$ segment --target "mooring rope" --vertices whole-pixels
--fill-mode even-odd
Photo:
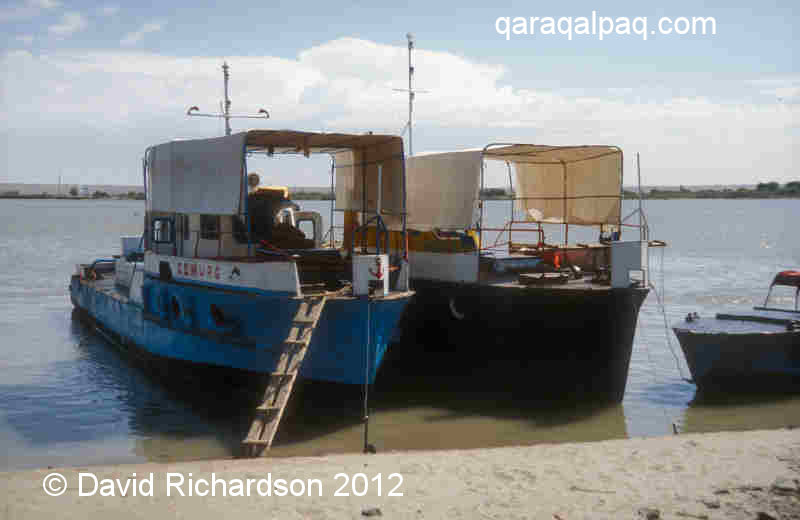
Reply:
[[[654,284],[648,279],[648,285],[653,291],[656,296],[658,305],[662,315],[667,346],[675,361],[676,367],[682,380],[690,383],[694,382],[691,379],[685,376],[680,360],[672,344],[666,311],[663,297]],[[660,266],[660,272],[662,291],[665,286],[664,283],[664,248],[661,249]],[[649,260],[649,254],[648,257],[648,271],[650,271]]]

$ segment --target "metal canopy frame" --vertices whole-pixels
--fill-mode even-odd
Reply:
[[[242,152],[242,183],[247,183],[247,156],[262,154],[271,157],[278,155],[302,155],[306,157],[325,154],[331,158],[331,214],[329,231],[331,247],[334,247],[334,211],[347,211],[335,208],[335,172],[337,167],[335,155],[340,152],[368,149],[400,140],[400,153],[388,156],[378,161],[361,161],[362,172],[362,227],[366,228],[367,224],[374,221],[378,229],[386,230],[381,214],[401,216],[402,228],[403,258],[408,258],[408,242],[405,238],[407,233],[406,169],[401,137],[392,135],[372,134],[352,134],[324,133],[284,130],[248,130],[246,135]],[[401,159],[402,193],[402,212],[381,209],[380,194],[382,163],[392,159]],[[375,211],[366,211],[366,165],[378,165],[379,200]],[[248,254],[252,255],[251,226],[247,198],[245,197],[243,215],[246,219],[248,239]],[[155,147],[151,146],[145,149],[143,160],[143,182],[147,199],[148,165],[148,156]],[[148,223],[145,222],[145,234],[149,232]],[[366,215],[372,215],[368,220]]]
[[[624,169],[624,155],[622,149],[616,146],[606,145],[587,145],[553,146],[513,143],[496,142],[486,145],[481,151],[481,170],[480,189],[482,194],[485,188],[485,160],[504,162],[508,169],[510,216],[507,226],[510,245],[512,236],[513,224],[532,223],[538,224],[538,229],[533,232],[539,232],[540,242],[543,242],[543,236],[542,221],[531,220],[519,221],[514,221],[514,205],[516,200],[563,200],[562,225],[564,229],[564,246],[568,241],[569,223],[567,219],[567,201],[581,199],[614,198],[618,200],[618,211],[619,217],[616,225],[620,233],[626,219],[622,218],[622,204]],[[616,195],[567,196],[566,179],[567,164],[595,159],[619,153],[621,159],[620,174],[620,192]],[[511,162],[548,165],[562,165],[564,174],[564,188],[561,197],[519,197],[514,194],[513,177],[511,171]],[[597,153],[578,158],[573,160],[515,161],[510,160],[528,157],[544,156],[551,152],[581,149],[597,149]],[[487,229],[483,225],[483,198],[479,196],[479,212],[478,229],[480,236],[481,247],[483,247],[483,231]],[[602,231],[605,224],[588,224],[592,226],[599,226]],[[640,218],[640,225],[635,227],[644,227]],[[508,153],[502,153],[504,149],[508,149]],[[505,226],[500,232],[506,231]],[[583,226],[587,224],[578,224]]]

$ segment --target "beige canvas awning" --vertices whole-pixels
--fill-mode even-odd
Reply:
[[[517,181],[515,188],[518,209],[522,211],[528,220],[540,222],[578,224],[582,225],[619,224],[622,174],[622,150],[613,146],[554,146],[515,144],[491,147],[484,151],[484,158],[509,162],[513,165]]]
[[[516,176],[514,187],[518,208],[529,221],[590,225],[619,223],[622,174],[622,151],[615,146],[553,146],[515,144],[490,146],[484,149],[423,154],[409,158],[407,162],[408,210],[408,226],[416,230],[444,229],[468,229],[474,224],[478,203],[483,161],[499,161],[511,163]]]
[[[423,154],[408,158],[407,162],[408,224],[409,228],[421,231],[429,231],[434,229],[453,230],[462,230],[470,228],[474,224],[479,196],[481,168],[481,150],[468,150],[454,152]]]

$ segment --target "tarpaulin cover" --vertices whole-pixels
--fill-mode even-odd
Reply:
[[[335,156],[336,178],[336,209],[361,211],[364,205],[363,188],[366,183],[366,211],[375,212],[377,205],[378,165],[382,165],[381,204],[382,212],[388,215],[387,220],[399,222],[404,211],[403,194],[404,155],[402,137],[388,135],[316,133],[286,130],[253,130],[224,137],[168,142],[151,148],[147,156],[148,210],[168,212],[214,214],[224,215],[242,213],[247,189],[243,170],[245,151],[277,156],[288,154],[312,155],[319,152]]]
[[[478,201],[482,160],[510,162],[516,174],[515,194],[518,207],[530,221],[591,225],[619,223],[622,175],[622,151],[614,146],[552,146],[515,144],[489,148],[485,150],[471,150],[420,155],[408,159],[407,176],[409,219],[409,227],[416,230],[445,229],[468,229],[474,222]]]
[[[481,150],[474,150],[414,156],[407,159],[408,225],[412,229],[427,231],[434,229],[461,230],[470,228],[474,224],[480,186],[481,164]]]
[[[341,151],[335,154],[335,209],[340,210],[365,211],[367,220],[378,210],[378,187],[380,183],[380,210],[386,225],[391,229],[400,229],[404,210],[403,189],[404,160],[402,139],[398,137],[378,144]],[[378,181],[379,165],[381,179]]]
[[[173,141],[153,147],[148,155],[148,187],[147,192],[148,210],[154,211],[227,215],[239,213],[242,206],[242,198],[246,191],[243,172],[244,145],[247,133],[241,133],[220,138]]]
[[[514,145],[487,151],[484,156],[488,159],[501,159],[513,163],[517,183],[515,187],[517,206],[529,221],[585,225],[618,224],[620,219],[620,209],[622,174],[622,151],[615,147],[604,146],[553,147],[526,145]]]

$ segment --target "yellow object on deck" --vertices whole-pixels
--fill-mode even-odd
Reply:
[[[421,252],[448,253],[460,253],[474,251],[479,248],[479,235],[474,231],[469,231],[465,233],[460,233],[456,236],[447,236],[436,231],[424,231],[408,230],[408,251]],[[402,232],[396,231],[389,231],[389,249],[401,251],[403,247],[402,240]],[[376,243],[376,228],[370,226],[366,232],[366,246],[375,248]],[[363,234],[359,232],[355,238],[356,247],[361,247]]]
[[[258,196],[276,197],[278,196],[282,198],[289,198],[289,188],[285,186],[261,186],[254,189],[252,193]]]

